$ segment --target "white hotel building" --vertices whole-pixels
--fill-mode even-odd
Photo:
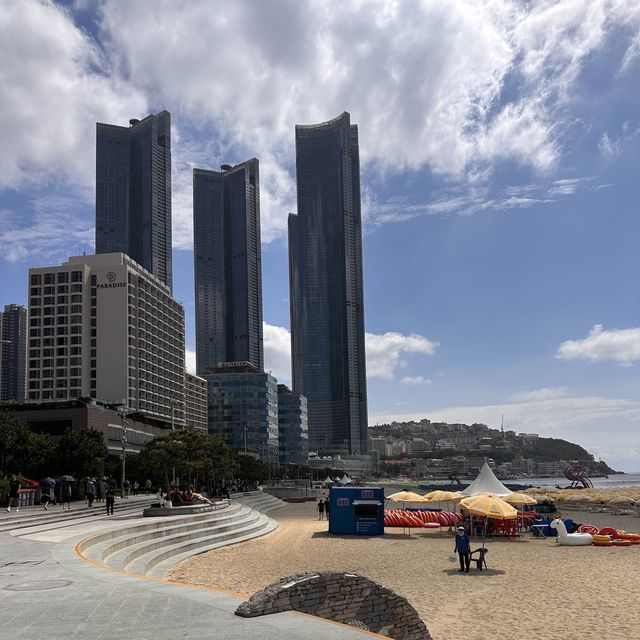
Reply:
[[[27,400],[45,403],[87,397],[106,403],[126,403],[130,411],[169,425],[172,421],[176,428],[185,426],[185,380],[184,313],[182,305],[172,298],[170,288],[123,253],[71,257],[60,266],[29,269],[29,315]]]

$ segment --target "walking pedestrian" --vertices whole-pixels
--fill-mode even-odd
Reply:
[[[136,496],[138,495],[139,487],[140,486],[137,480],[135,480],[133,484],[133,488],[134,496]]]
[[[100,487],[100,491],[101,495],[100,498],[100,502],[102,502],[103,501],[107,491],[108,487],[105,476],[104,477],[100,479],[98,483]]]
[[[101,502],[102,500],[103,495],[102,486],[102,482],[101,478],[97,478],[94,482],[95,488],[95,501],[97,502]]]
[[[324,519],[324,515],[325,507],[324,502],[321,498],[318,502],[317,508],[318,510],[318,517],[319,521]]]
[[[86,485],[86,495],[88,503],[89,508],[92,508],[95,496],[95,492],[96,490],[94,482],[91,478],[89,478]]]
[[[47,486],[42,488],[41,503],[43,506],[44,510],[48,510],[48,505],[51,501],[51,497],[50,493],[51,489],[50,486]]]
[[[330,509],[329,504],[329,499],[327,498],[325,498],[324,503],[324,507],[326,515],[326,519],[329,520]]]
[[[147,479],[145,483],[145,489],[147,497],[149,495],[152,488],[152,483],[150,479]]]
[[[115,491],[110,487],[106,493],[106,509],[107,515],[113,515],[114,510],[115,496]]]
[[[19,492],[21,488],[21,484],[16,475],[12,473],[11,479],[9,485],[8,506],[6,510],[10,513],[12,504],[15,508],[15,512],[19,512]]]
[[[67,510],[70,510],[71,506],[70,505],[72,493],[72,487],[70,482],[64,482],[62,486],[61,495],[61,499],[62,509],[64,510],[65,502],[67,506]]]
[[[454,553],[457,552],[459,556],[460,567],[459,572],[469,572],[470,562],[470,538],[463,526],[458,526],[456,532]]]
[[[131,485],[129,481],[130,480],[125,480],[123,484],[124,493],[124,497],[128,499],[129,497],[130,489]]]

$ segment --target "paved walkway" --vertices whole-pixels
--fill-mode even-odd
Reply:
[[[7,532],[0,533],[0,586],[2,609],[0,620],[0,637],[15,640],[56,640],[81,639],[120,640],[124,638],[138,640],[162,640],[214,638],[228,640],[306,640],[312,638],[327,640],[360,640],[371,638],[370,634],[301,614],[285,613],[251,619],[239,618],[232,613],[243,598],[222,592],[156,580],[143,579],[95,566],[81,559],[75,551],[75,545],[86,536],[88,527],[93,531],[114,526],[114,521],[97,514],[84,521],[80,519],[73,526],[65,512],[63,532],[52,535],[57,541],[33,539],[33,535],[13,535]],[[20,515],[33,513],[34,521],[41,511],[35,508],[31,510],[21,509]],[[0,524],[4,524],[11,515],[3,512]]]

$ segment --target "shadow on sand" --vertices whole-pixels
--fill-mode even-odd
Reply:
[[[452,569],[446,569],[442,572],[451,576],[478,576],[476,577],[485,576],[489,576],[504,575],[507,573],[503,570],[497,569],[486,569],[479,571],[473,568],[467,573],[460,572],[456,567]]]

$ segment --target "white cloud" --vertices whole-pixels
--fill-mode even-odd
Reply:
[[[429,355],[433,354],[440,344],[429,340],[425,337],[417,334],[404,335],[396,332],[387,332],[383,334],[366,333],[366,340],[367,376],[388,379],[392,379],[401,362],[401,356],[405,354],[424,354]]]
[[[196,374],[196,354],[195,350],[189,349],[187,348],[185,351],[185,365],[186,371],[194,375]]]
[[[2,211],[0,231],[0,255],[9,262],[17,262],[29,257],[32,266],[45,260],[50,264],[64,260],[71,255],[80,255],[85,251],[91,253],[94,245],[94,233],[93,224],[84,216],[79,214],[86,209],[86,202],[82,196],[62,195],[52,192],[36,196],[29,202],[29,209],[20,212]]]
[[[61,181],[91,203],[93,190],[95,121],[126,124],[127,119],[167,107],[174,119],[174,247],[188,249],[191,245],[191,166],[212,167],[257,156],[261,162],[262,236],[266,243],[284,234],[288,212],[294,208],[294,124],[322,121],[347,109],[360,127],[362,158],[371,175],[425,169],[467,187],[467,193],[449,193],[413,210],[380,212],[378,223],[411,217],[419,212],[446,213],[481,210],[493,204],[474,187],[488,179],[495,163],[505,160],[545,173],[552,171],[570,139],[570,101],[580,93],[580,75],[590,60],[615,38],[624,71],[638,58],[639,5],[623,0],[588,0],[523,2],[519,0],[447,0],[356,2],[282,0],[278,2],[141,0],[134,2],[76,0],[69,10],[49,0],[8,1],[0,15],[0,83],[4,105],[0,113],[0,189]],[[494,201],[495,208],[527,207],[541,199],[515,196]],[[75,24],[71,13],[100,21],[96,40]]]
[[[265,370],[271,371],[280,383],[290,384],[291,378],[291,342],[289,329],[264,322],[263,327],[264,353]]]
[[[579,340],[568,340],[560,344],[555,357],[565,360],[578,359],[594,362],[613,361],[625,365],[630,365],[640,359],[640,328],[605,330],[602,325],[595,325],[591,330],[586,338]]]
[[[388,332],[383,334],[366,333],[365,337],[366,341],[367,376],[388,379],[392,379],[397,370],[401,365],[401,355],[406,354],[433,354],[438,347],[438,343],[416,334],[405,335],[395,332]],[[290,333],[287,328],[273,325],[265,322],[263,328],[265,363],[265,368],[272,371],[279,381],[284,381],[288,383],[291,379],[290,364]],[[402,381],[406,384],[430,384],[429,380],[417,375],[417,377],[407,377]]]
[[[401,379],[401,383],[405,385],[414,386],[427,385],[432,383],[432,380],[429,378],[425,378],[422,376],[406,376]]]
[[[566,387],[552,388],[545,387],[529,391],[520,392],[512,395],[509,400],[517,402],[539,401],[555,399],[567,397],[569,395]]]
[[[11,1],[3,3],[0,19],[0,88],[3,106],[0,112],[0,135],[2,142],[0,153],[0,188],[19,188],[24,185],[44,184],[61,178],[72,185],[91,189],[94,183],[95,161],[95,122],[100,121],[127,123],[129,117],[144,114],[147,109],[147,100],[142,92],[113,74],[108,61],[86,32],[76,27],[68,11],[46,0]]]

